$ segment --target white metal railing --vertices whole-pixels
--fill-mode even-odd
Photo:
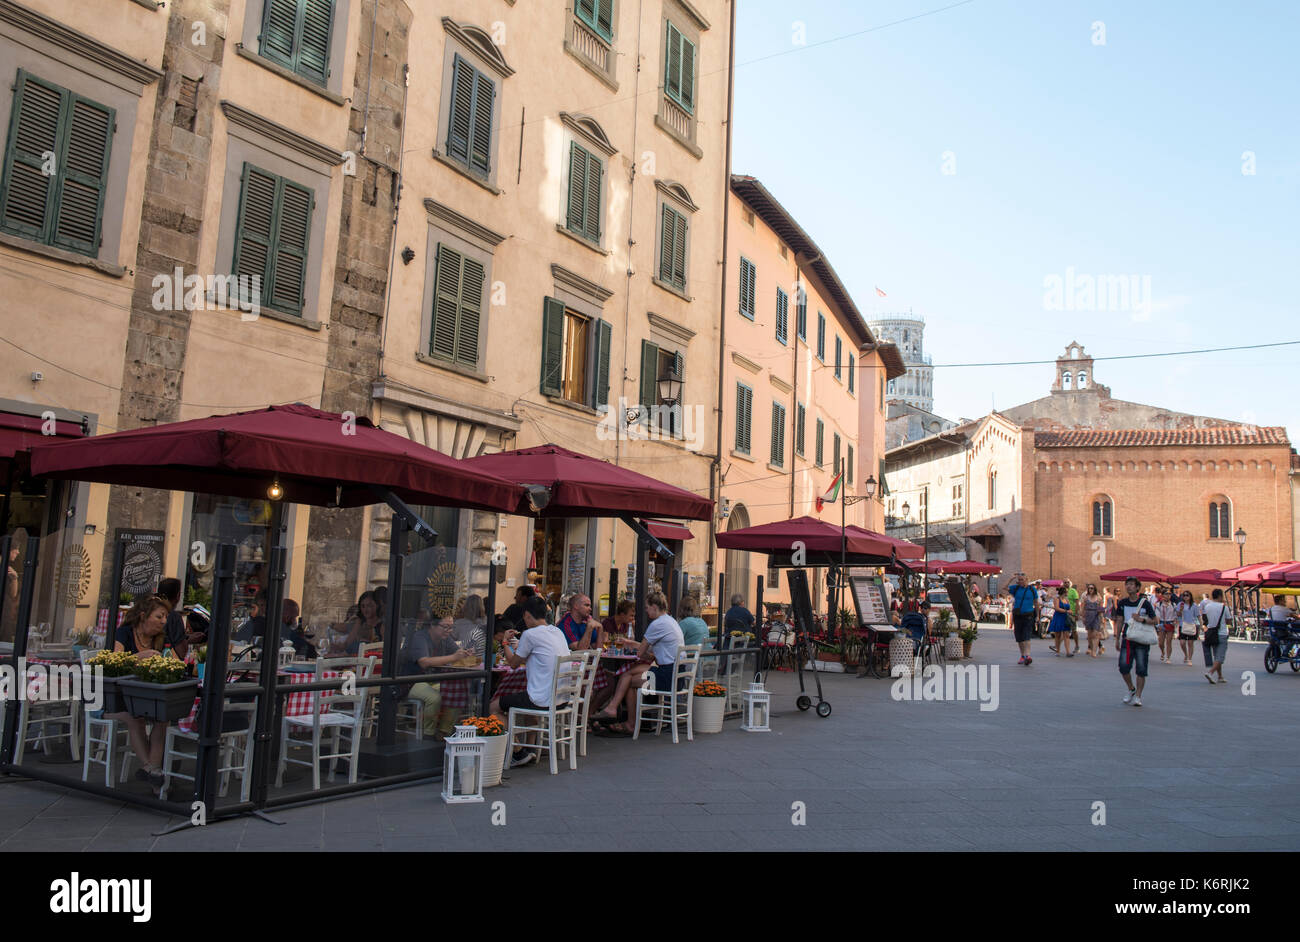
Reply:
[[[573,41],[575,49],[588,58],[600,71],[608,73],[611,53],[611,49],[607,43],[579,19],[574,17]]]

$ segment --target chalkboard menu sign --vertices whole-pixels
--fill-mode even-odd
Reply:
[[[115,552],[117,560],[115,568],[120,574],[120,582],[116,589],[117,594],[124,592],[134,596],[146,595],[155,592],[162,577],[165,532],[156,530],[133,530],[117,529],[114,533]]]
[[[857,612],[859,626],[890,624],[889,614],[885,601],[883,580],[879,577],[850,576],[851,593]]]
[[[810,633],[815,629],[806,569],[787,569],[786,574],[795,626],[797,630],[803,633]]]
[[[950,576],[945,581],[945,585],[956,616],[960,620],[973,622],[977,620],[972,609],[966,589],[958,578]]]
[[[586,556],[587,548],[585,544],[576,543],[568,545],[568,553],[566,583],[566,592],[571,593],[584,591],[587,574]]]

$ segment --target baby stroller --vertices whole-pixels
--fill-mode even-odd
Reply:
[[[1270,673],[1274,673],[1281,662],[1289,663],[1293,672],[1300,672],[1300,630],[1295,623],[1268,621],[1269,641],[1265,653],[1265,668]]]

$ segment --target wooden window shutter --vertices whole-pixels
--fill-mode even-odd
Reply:
[[[816,352],[818,359],[824,361],[825,357],[826,321],[824,315],[819,312],[818,317],[817,333]]]
[[[783,344],[787,342],[788,336],[788,295],[778,286],[776,304],[776,338]]]
[[[610,358],[612,342],[612,327],[610,323],[600,319],[596,324],[596,376],[594,386],[594,406],[599,409],[608,406],[608,398],[610,383]]]
[[[429,348],[430,355],[453,360],[456,354],[456,324],[460,307],[462,258],[461,253],[440,243],[436,249],[434,301]]]
[[[879,493],[882,497],[888,495],[890,491],[887,484],[886,477],[886,466],[885,459],[882,457],[878,459],[878,473]]]
[[[599,242],[601,234],[601,179],[603,171],[603,162],[588,152],[586,159],[586,173],[583,221],[583,234],[590,239]]]
[[[484,176],[489,176],[491,165],[491,136],[495,86],[489,78],[480,72],[474,71],[474,92],[473,119],[469,152],[469,161],[470,169]]]
[[[854,355],[850,353],[848,360],[848,389],[850,393],[855,393],[855,388],[856,360]]]
[[[819,467],[823,465],[824,453],[824,423],[819,417],[816,421],[815,448],[815,464]]]
[[[695,69],[696,50],[694,44],[683,36],[681,37],[680,94],[679,103],[689,112],[693,113],[694,99]]]
[[[245,162],[243,170],[232,273],[240,279],[258,279],[262,298],[269,298],[273,245],[273,230],[277,179]]]
[[[688,224],[685,216],[679,213],[675,213],[674,230],[673,278],[672,283],[681,290],[685,290],[686,284],[686,269],[687,235]]]
[[[774,402],[772,410],[770,442],[770,462],[779,467],[784,466],[784,440],[786,411],[783,405]]]
[[[796,406],[795,437],[795,450],[797,454],[802,455],[805,453],[805,437],[806,415],[806,407],[801,403]]]
[[[737,383],[737,409],[735,450],[745,454],[750,454],[752,417],[752,390],[742,384]]]
[[[64,148],[58,170],[59,198],[52,243],[83,254],[96,255],[100,242],[100,231],[107,178],[107,172],[115,112],[69,92]]]
[[[842,367],[841,363],[842,355],[842,339],[838,335],[835,339],[835,349],[834,372],[836,379],[842,378]]]
[[[851,444],[847,446],[847,482],[852,485],[853,482],[854,468],[854,448]]]
[[[269,296],[264,289],[264,297],[270,296],[270,305],[275,309],[301,315],[304,303],[310,227],[314,199],[312,190],[282,179],[278,182],[279,198],[275,221],[273,266]]]
[[[564,303],[556,299],[547,297],[544,301],[544,305],[540,391],[543,395],[559,396],[561,392],[565,315]]]
[[[329,74],[329,56],[334,0],[302,0],[301,17],[301,29],[298,35],[298,51],[296,59],[296,72],[324,84]]]
[[[613,6],[616,0],[594,0],[596,6],[595,25],[597,32],[607,39],[612,41],[613,35],[612,27],[613,19]]]
[[[677,214],[669,207],[663,204],[661,214],[660,243],[660,279],[666,282],[672,281],[675,228],[672,218]]]
[[[474,126],[474,94],[476,70],[457,54],[453,59],[452,91],[448,129],[447,156],[466,164],[470,162],[470,144]]]
[[[295,36],[297,35],[299,7],[300,0],[265,0],[264,14],[262,32],[259,41],[259,51],[264,56],[278,62],[288,68],[294,69]]]
[[[462,261],[461,291],[455,353],[455,361],[470,367],[477,367],[479,340],[486,274],[484,265],[476,259],[464,257]]]
[[[682,36],[673,23],[667,22],[665,77],[665,92],[675,100],[679,100],[681,95],[681,46]]]
[[[58,166],[54,175],[45,174],[46,153],[52,154],[58,162],[58,143],[62,127],[63,95],[61,91],[36,80],[20,70],[14,98],[3,175],[3,189],[0,193],[0,225],[4,230],[38,241],[47,242],[57,196]]]
[[[640,404],[648,409],[658,405],[657,377],[659,354],[659,346],[648,340],[642,340],[641,349],[640,377],[639,382]]]
[[[599,241],[601,216],[601,177],[604,163],[573,141],[570,152],[568,200],[566,218],[566,229],[593,241]]]
[[[837,474],[840,470],[841,448],[841,436],[837,433],[833,433],[833,467]]]
[[[806,341],[807,331],[807,300],[806,293],[801,287],[798,292],[797,303],[797,322],[796,327],[798,339]]]

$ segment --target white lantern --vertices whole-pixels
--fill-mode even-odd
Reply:
[[[766,691],[763,684],[755,682],[748,685],[742,694],[743,704],[743,720],[740,728],[745,731],[756,732],[770,731],[769,721],[770,711],[770,693]]]
[[[485,741],[477,735],[477,727],[456,725],[454,735],[444,741],[444,764],[442,798],[446,803],[482,802]]]

